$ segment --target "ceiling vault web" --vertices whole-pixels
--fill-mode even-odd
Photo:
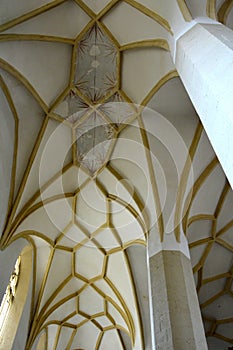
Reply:
[[[232,203],[232,192],[193,107],[187,97],[170,55],[169,38],[173,35],[171,26],[165,15],[163,7],[145,0],[139,2],[134,0],[118,1],[62,0],[46,1],[38,0],[33,4],[25,0],[3,16],[0,26],[0,86],[2,94],[3,116],[9,122],[9,148],[6,152],[11,167],[7,174],[6,205],[0,247],[6,249],[17,240],[26,239],[33,248],[33,275],[29,329],[26,350],[92,349],[99,350],[107,349],[110,343],[116,350],[146,349],[149,318],[149,299],[140,295],[136,274],[144,274],[143,283],[147,283],[146,268],[135,272],[133,259],[129,257],[131,249],[137,246],[144,251],[138,259],[145,263],[146,249],[151,228],[156,227],[161,243],[169,233],[179,242],[183,233],[188,239],[194,274],[207,337],[214,338],[233,344],[229,329],[233,323],[232,314],[227,313],[225,303],[232,303],[233,293],[232,260],[233,244],[232,237],[233,219],[229,213]],[[233,2],[226,0],[217,5],[215,0],[205,3],[205,15],[225,23],[230,19]],[[173,166],[170,159],[176,151],[173,143],[162,148],[165,124],[169,131],[172,125],[183,138],[185,152],[174,156],[182,160]],[[176,0],[185,21],[191,21],[196,11],[193,1]],[[170,216],[172,223],[171,233],[167,225]],[[163,194],[166,185],[169,193]]]

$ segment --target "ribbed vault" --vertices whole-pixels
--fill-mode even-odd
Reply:
[[[3,185],[0,222],[2,233],[1,248],[5,249],[20,238],[26,238],[33,248],[33,281],[30,320],[26,349],[127,349],[150,349],[150,325],[146,250],[148,234],[153,226],[157,227],[159,237],[162,241],[166,233],[179,240],[183,232],[188,239],[201,308],[210,345],[219,341],[222,346],[232,344],[232,296],[232,253],[233,249],[232,228],[232,192],[193,107],[174,68],[168,43],[173,33],[167,15],[167,2],[124,0],[100,1],[62,0],[29,2],[25,0],[10,5],[4,1],[0,27],[1,153],[4,169],[0,168]],[[227,24],[231,17],[232,2],[176,1],[186,19],[202,14],[214,17]]]

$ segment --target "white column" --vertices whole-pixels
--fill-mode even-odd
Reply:
[[[152,333],[155,338],[156,350],[208,350],[207,346],[203,323],[193,275],[187,239],[181,231],[180,242],[177,242],[173,233],[165,234],[161,243],[157,228],[154,226],[149,235],[148,249],[150,277],[153,320],[152,325]]]
[[[162,250],[149,258],[150,269],[151,284],[152,296],[152,301],[154,320],[154,330],[156,346],[156,350],[208,350],[207,346],[195,285],[190,260],[183,252],[176,250]]]
[[[221,24],[215,21],[206,19],[201,19],[192,22],[192,27],[180,36],[179,33],[174,33],[175,42],[174,59],[175,64],[186,89],[199,116],[215,151],[232,187],[233,187],[233,31]]]

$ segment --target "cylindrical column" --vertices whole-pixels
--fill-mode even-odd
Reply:
[[[176,250],[162,250],[149,258],[150,269],[152,296],[152,301],[154,320],[154,332],[156,340],[156,350],[208,350],[207,345],[195,285],[190,260],[183,252]]]

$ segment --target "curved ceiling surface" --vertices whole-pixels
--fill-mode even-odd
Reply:
[[[1,206],[2,249],[21,238],[27,239],[34,249],[34,268],[30,326],[26,349],[101,349],[150,349],[150,326],[146,252],[147,240],[151,227],[155,226],[161,239],[169,232],[178,239],[184,233],[188,238],[195,279],[209,346],[228,346],[233,343],[232,334],[233,317],[232,260],[233,243],[232,192],[176,71],[171,58],[168,42],[172,32],[166,13],[167,2],[102,0],[94,1],[22,1],[2,2],[0,33],[1,141],[1,153],[4,169],[0,168],[0,173],[4,183]],[[219,16],[219,20],[230,26],[232,7],[229,1],[210,1],[201,1],[176,1],[184,16]]]

